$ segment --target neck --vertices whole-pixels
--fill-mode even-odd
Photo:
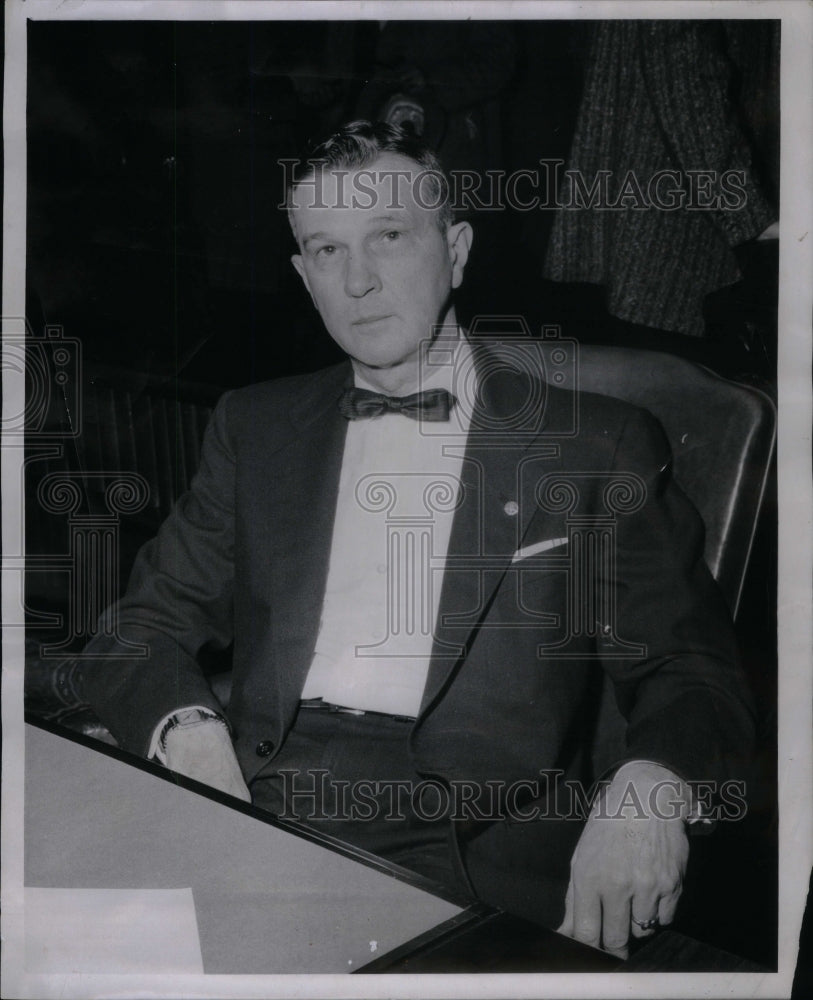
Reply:
[[[421,344],[416,352],[401,362],[386,368],[372,368],[355,359],[351,359],[354,371],[363,379],[378,391],[392,396],[404,396],[418,391],[420,387],[421,362],[425,359],[427,351],[431,345],[441,335],[446,342],[453,342],[459,339],[460,333],[453,307],[445,318],[443,323],[432,342],[427,341]]]

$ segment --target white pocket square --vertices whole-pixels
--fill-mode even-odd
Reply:
[[[566,544],[568,543],[568,537],[562,537],[545,540],[516,550],[512,558],[512,564],[516,562]]]

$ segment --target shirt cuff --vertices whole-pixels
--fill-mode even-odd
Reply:
[[[166,737],[171,729],[185,722],[210,720],[218,722],[229,728],[225,718],[205,706],[186,706],[174,710],[163,717],[156,726],[153,732],[147,754],[147,759],[155,760],[166,766]]]
[[[612,777],[616,777],[629,766],[641,764],[652,764],[664,769],[670,777],[665,780],[673,781],[685,790],[685,803],[686,809],[682,817],[685,824],[693,833],[710,832],[716,826],[716,822],[709,814],[710,810],[704,802],[700,800],[691,784],[684,779],[667,765],[659,761],[644,759],[632,759],[624,762],[617,767]]]

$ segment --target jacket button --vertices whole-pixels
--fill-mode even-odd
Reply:
[[[273,753],[274,745],[272,741],[262,741],[256,745],[256,754],[261,757],[269,757]]]
[[[519,510],[519,506],[517,502],[513,500],[508,500],[504,505],[503,509],[505,514],[512,517],[517,515]]]

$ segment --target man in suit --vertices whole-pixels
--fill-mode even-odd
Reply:
[[[573,394],[543,381],[522,352],[492,353],[468,341],[457,323],[452,292],[462,282],[473,230],[451,215],[436,157],[412,137],[390,126],[354,122],[315,149],[292,180],[288,210],[298,250],[292,260],[330,334],[350,360],[326,371],[237,390],[221,399],[207,431],[198,475],[157,537],[139,555],[113,631],[95,638],[81,671],[84,695],[123,746],[236,796],[321,829],[441,882],[460,897],[471,894],[623,955],[630,935],[643,936],[674,915],[687,855],[686,823],[699,817],[690,782],[736,778],[752,738],[752,722],[725,608],[702,560],[702,524],[669,477],[669,446],[649,415],[609,398]],[[588,819],[560,796],[585,777],[591,727],[590,696],[604,667],[628,724],[626,745]],[[229,709],[222,708],[197,665],[202,648],[234,642],[234,668]],[[124,658],[122,642],[142,644],[147,658]],[[598,554],[591,564],[580,559],[583,546]]]

